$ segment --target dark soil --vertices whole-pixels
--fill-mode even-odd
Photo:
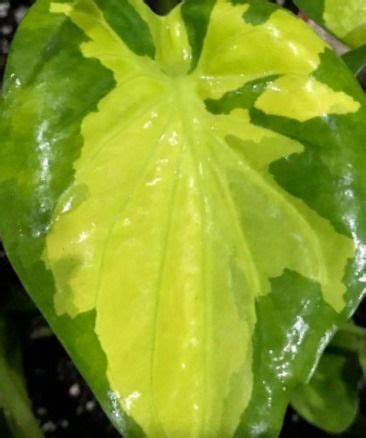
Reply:
[[[68,438],[84,436],[91,438],[111,438],[120,436],[114,430],[93,396],[91,392],[56,338],[50,333],[46,323],[36,309],[20,313],[14,313],[14,317],[19,324],[24,345],[24,368],[29,392],[33,405],[35,413],[41,424],[46,436],[52,438]],[[18,0],[6,1],[0,0],[0,79],[2,73],[11,39],[19,22],[24,15],[32,0]],[[290,409],[287,415],[281,438],[310,438],[323,438],[331,436],[309,425]],[[10,288],[23,289],[0,247],[0,293]],[[361,325],[366,326],[366,303],[357,312],[355,319]],[[355,427],[366,432],[366,426],[360,417]],[[286,7],[296,12],[296,8],[290,1],[284,1]],[[366,415],[366,403],[361,403],[360,409]],[[341,435],[345,437],[355,436],[351,433]],[[366,400],[364,394],[361,399]]]

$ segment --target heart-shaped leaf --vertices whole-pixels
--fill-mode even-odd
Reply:
[[[366,2],[363,0],[295,0],[293,1],[315,21],[327,29],[332,33],[351,47],[356,48],[366,44]]]
[[[39,0],[24,22],[12,48],[6,75],[1,127],[0,174],[1,231],[9,255],[24,284],[79,367],[117,428],[127,436],[170,437],[272,437],[278,434],[286,407],[295,387],[306,381],[337,324],[349,317],[363,292],[365,278],[366,200],[365,105],[363,93],[348,70],[307,25],[285,11],[261,1],[186,0],[165,17],[156,16],[141,0],[81,0],[72,2]]]

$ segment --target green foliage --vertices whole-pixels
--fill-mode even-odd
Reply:
[[[294,3],[307,13],[309,17],[313,19],[351,47],[358,48],[366,43],[366,4],[364,0],[294,0]]]
[[[15,438],[41,438],[43,435],[39,426],[33,415],[31,406],[27,395],[21,362],[21,349],[19,340],[17,336],[16,329],[8,318],[2,312],[0,315],[0,419],[0,431],[4,437],[11,436]]]
[[[359,74],[366,65],[366,45],[364,45],[348,52],[343,55],[343,59],[354,74],[355,75]]]
[[[366,106],[364,94],[346,66],[305,23],[281,9],[260,0],[187,0],[170,10],[176,2],[162,2],[159,17],[140,0],[81,0],[76,2],[39,0],[23,23],[13,44],[6,72],[0,129],[0,204],[8,207],[0,212],[0,230],[8,254],[26,288],[82,372],[117,429],[127,437],[277,437],[289,401],[310,421],[334,433],[346,428],[355,417],[357,376],[347,372],[354,356],[327,351],[308,386],[314,367],[333,334],[352,315],[364,291],[366,230],[366,155],[364,146]],[[325,23],[324,2],[307,2],[307,9]],[[10,377],[4,380],[21,391],[19,381]],[[340,417],[329,419],[329,412],[337,407]],[[356,345],[364,365],[364,349]],[[9,373],[8,361],[3,361],[3,372]]]
[[[1,250],[0,255],[0,315],[0,436],[5,438],[9,437],[22,438],[35,438],[42,437],[43,435],[37,422],[33,415],[31,405],[27,394],[25,380],[23,373],[22,358],[22,344],[20,340],[19,329],[15,321],[25,318],[35,313],[35,307],[22,288],[12,282],[8,272],[9,269],[4,255]]]
[[[366,376],[365,359],[364,355],[366,342],[366,330],[350,323],[344,325],[338,330],[329,346],[323,355],[309,383],[297,389],[291,401],[293,407],[305,418],[311,423],[330,433],[343,433],[353,425],[349,435],[344,436],[362,437],[364,428],[365,418],[360,416],[354,424],[358,411],[358,391],[365,384]]]
[[[361,374],[357,357],[354,353],[334,352],[329,351],[323,354],[314,375],[311,380],[310,383],[300,388],[295,392],[291,402],[294,408],[306,419],[320,428],[331,433],[339,433],[343,432],[349,428],[355,420],[358,410],[358,385],[360,381]]]

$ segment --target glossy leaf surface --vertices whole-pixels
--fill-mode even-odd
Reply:
[[[356,48],[366,44],[366,2],[363,0],[294,0],[294,3],[297,5],[314,20],[323,26],[340,39],[351,47]]]
[[[0,214],[1,231],[8,253],[26,287],[82,371],[117,428],[128,436],[169,437],[273,437],[278,435],[285,410],[294,388],[308,379],[319,356],[335,328],[354,310],[364,289],[366,216],[361,199],[366,199],[365,114],[364,95],[348,70],[306,24],[284,11],[261,1],[187,0],[165,17],[158,17],[140,0],[80,0],[76,2],[40,0],[23,24],[13,46],[6,75],[0,132],[0,203],[8,208]]]

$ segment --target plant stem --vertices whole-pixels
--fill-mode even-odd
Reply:
[[[8,325],[6,319],[0,315],[0,406],[3,410],[10,429],[14,438],[42,438],[43,434],[32,412],[31,405],[27,395],[23,376],[21,371],[19,351],[13,351],[11,355],[18,356],[15,364],[8,360],[7,344],[9,345],[8,333],[7,329]],[[12,348],[18,349],[19,347],[17,342],[14,342]]]

